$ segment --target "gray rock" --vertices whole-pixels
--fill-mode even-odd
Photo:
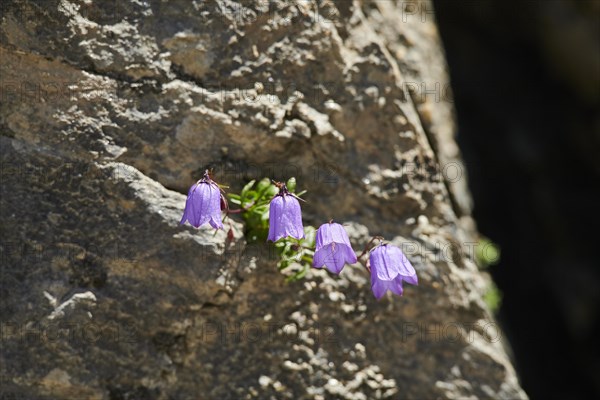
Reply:
[[[312,1],[292,2],[172,2],[16,1],[4,5],[1,34],[3,100],[0,107],[2,253],[0,321],[2,325],[2,391],[17,398],[168,399],[486,398],[525,398],[504,348],[501,333],[482,299],[490,278],[478,270],[469,251],[476,235],[464,180],[455,185],[440,173],[442,163],[461,159],[453,139],[452,106],[446,102],[419,103],[403,84],[407,78],[448,82],[433,20],[396,25],[406,14],[401,5],[388,2]],[[420,286],[406,288],[405,296],[376,301],[370,292],[368,273],[358,266],[347,267],[339,278],[314,270],[302,281],[286,285],[270,246],[245,244],[242,224],[235,218],[227,223],[234,233],[233,241],[226,241],[226,233],[178,225],[188,187],[210,166],[217,180],[237,190],[250,178],[297,178],[299,187],[309,189],[303,209],[306,222],[316,226],[331,217],[346,224],[355,249],[361,249],[375,234],[404,247],[419,274]]]

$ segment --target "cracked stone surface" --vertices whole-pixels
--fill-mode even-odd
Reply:
[[[3,395],[38,399],[220,399],[525,398],[494,319],[482,299],[490,279],[476,267],[471,250],[477,238],[464,178],[451,180],[442,173],[446,163],[462,165],[454,136],[452,103],[421,95],[412,83],[448,86],[444,60],[434,20],[405,12],[406,2],[380,1],[117,1],[17,0],[4,3],[0,32],[1,84],[0,123],[2,250],[0,320],[2,331],[0,370]],[[265,176],[280,180],[295,176],[300,188],[309,188],[303,208],[305,223],[315,225],[332,218],[344,223],[357,252],[376,234],[404,248],[417,271],[421,285],[405,289],[405,297],[373,299],[367,273],[358,266],[347,267],[338,278],[316,269],[301,281],[286,285],[269,246],[245,243],[242,224],[231,219],[232,241],[224,233],[178,225],[188,187],[210,166],[219,182],[239,190],[248,180]]]

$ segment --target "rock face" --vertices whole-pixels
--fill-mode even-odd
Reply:
[[[475,267],[472,251],[476,236],[454,134],[451,103],[444,99],[448,81],[430,4],[382,1],[259,1],[238,3],[233,1],[16,1],[4,3],[0,33],[2,97],[0,108],[2,253],[0,318],[2,333],[0,360],[2,391],[6,398],[67,399],[218,399],[525,398],[503,346],[502,335],[482,299],[489,279]],[[226,243],[226,233],[178,226],[188,186],[211,166],[218,181],[238,190],[248,179],[297,177],[299,187],[310,189],[303,207],[305,222],[316,226],[331,217],[346,224],[356,251],[377,234],[403,247],[419,274],[420,286],[407,288],[404,296],[376,301],[370,292],[368,274],[358,266],[346,267],[339,278],[314,270],[302,281],[286,285],[269,246],[246,244],[241,223],[230,221],[235,239]]]

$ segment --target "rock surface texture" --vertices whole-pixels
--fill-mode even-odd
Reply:
[[[503,346],[502,336],[482,298],[490,281],[475,265],[471,252],[476,236],[463,176],[444,166],[460,167],[460,155],[455,144],[452,103],[444,99],[448,79],[430,4],[383,1],[96,1],[18,1],[4,1],[0,34],[2,101],[0,108],[2,254],[0,318],[2,333],[0,358],[1,390],[6,398],[49,399],[218,399],[526,398]],[[315,226],[331,218],[345,224],[358,253],[373,235],[382,235],[405,250],[419,274],[420,286],[406,288],[404,296],[376,301],[370,291],[368,274],[358,266],[346,267],[339,278],[314,270],[302,281],[286,285],[268,245],[247,245],[241,223],[232,222],[233,241],[226,244],[226,233],[178,226],[188,188],[207,166],[214,168],[215,179],[236,189],[252,178],[296,176],[299,188],[310,189],[303,207],[305,222]],[[433,89],[439,96],[422,94]]]

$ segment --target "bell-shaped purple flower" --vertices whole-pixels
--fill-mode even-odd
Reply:
[[[357,257],[350,244],[348,236],[342,225],[332,222],[321,225],[318,229],[316,235],[316,248],[313,260],[313,266],[316,268],[322,268],[324,265],[331,273],[339,274],[346,264],[353,264],[357,262]]]
[[[304,231],[302,221],[300,205],[296,197],[287,190],[285,184],[281,184],[279,193],[271,200],[269,214],[269,231],[267,240],[275,242],[281,238],[289,236],[298,239],[304,238]]]
[[[187,220],[193,226],[198,228],[208,222],[214,229],[223,229],[221,218],[221,196],[220,189],[216,183],[211,179],[207,170],[203,178],[191,187],[189,191],[183,215],[180,224],[184,224]]]
[[[398,295],[402,295],[403,291],[403,287],[402,282],[405,281],[411,284],[418,285],[418,279],[414,268],[406,257],[398,247],[388,244],[383,244],[375,248],[371,251],[369,259],[371,272],[371,283],[373,294],[377,299],[381,299],[385,293],[389,290]]]

